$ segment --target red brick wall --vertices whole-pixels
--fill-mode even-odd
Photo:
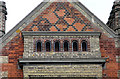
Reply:
[[[116,47],[115,49],[115,42],[113,38],[109,38],[106,36],[102,35],[100,39],[100,47],[101,55],[103,58],[106,57],[108,58],[104,69],[103,72],[104,75],[102,76],[107,77],[117,77],[118,73],[117,75],[118,69],[118,63],[116,61],[116,56],[118,56],[118,52]]]
[[[8,56],[8,63],[2,64],[2,71],[8,71],[8,77],[23,77],[23,73],[21,72],[24,72],[20,69],[18,69],[18,64],[17,66],[18,62],[19,57],[20,58],[22,58],[23,55],[24,47],[23,39],[21,35],[22,34],[19,34],[13,38],[9,43],[8,42],[6,46],[4,46],[4,48],[2,50],[2,56]]]
[[[92,27],[92,23],[85,18],[85,16],[84,16],[69,3],[65,3],[64,5],[64,9],[62,6],[60,10],[56,10],[57,6],[57,3],[53,3],[36,18],[35,18],[33,22],[28,25],[23,31],[82,31],[80,30],[87,31],[98,31],[103,32],[99,29],[97,29]],[[20,69],[18,69],[18,58],[22,58],[23,52],[24,52],[24,48],[23,39],[21,33],[16,36],[9,42],[3,47],[2,54],[4,56],[8,56],[8,61],[10,61],[6,64],[2,64],[2,71],[8,71],[8,77],[23,77],[23,71]],[[120,49],[115,48],[115,42],[113,38],[109,38],[103,34],[100,39],[100,50],[102,54],[102,57],[110,57],[107,60],[105,69],[103,70],[103,74],[106,74],[106,77],[117,77],[118,63],[116,63],[116,55],[118,55],[118,51],[120,51]],[[80,19],[76,19],[77,16]],[[62,19],[60,18],[64,18],[64,20]],[[58,16],[55,15],[57,14]],[[69,14],[66,14],[67,13]]]

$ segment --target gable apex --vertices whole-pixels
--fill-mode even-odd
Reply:
[[[42,2],[80,2],[77,0],[45,0]]]
[[[32,11],[30,12],[32,13],[30,13],[21,21],[11,30],[6,34],[3,36],[2,40],[4,44],[3,46],[13,38],[19,33],[21,32],[19,31],[21,31],[27,26],[38,16],[55,1],[60,1],[58,0],[52,0],[54,1],[50,0],[46,0],[44,1],[39,5]],[[83,14],[84,14],[85,17],[89,19],[88,20],[92,22],[95,26],[98,25],[99,25],[109,33],[111,33],[109,34],[113,36],[111,37],[116,37],[117,36],[113,30],[112,30],[107,26],[100,20],[91,12],[81,3],[77,1],[79,0],[59,0],[62,1],[67,1],[71,3],[69,4],[72,4],[75,9],[76,9]],[[71,25],[70,27],[75,30],[77,29],[74,29]],[[53,28],[55,28],[54,25]],[[69,20],[68,18],[67,20]],[[70,30],[69,28],[68,30]],[[51,1],[53,2],[50,2]]]

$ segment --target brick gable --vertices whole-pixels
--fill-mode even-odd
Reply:
[[[2,52],[2,56],[8,56],[8,63],[6,63],[2,64],[2,71],[7,71],[8,73],[8,77],[23,77],[23,71],[20,69],[18,69],[18,63],[17,63],[19,58],[22,58],[24,50],[24,43],[22,35],[22,31],[80,31],[95,31],[102,32],[102,36],[100,38],[100,51],[103,58],[106,57],[108,57],[106,64],[106,68],[103,71],[103,75],[106,75],[106,77],[117,77],[118,68],[118,64],[116,61],[116,56],[118,56],[119,50],[119,48],[116,48],[115,45],[115,39],[110,37],[111,35],[105,31],[104,31],[102,27],[99,27],[95,26],[93,22],[92,22],[87,18],[70,3],[68,2],[62,3],[64,2],[52,2],[54,3],[50,4],[48,8],[47,8],[41,13],[31,22],[26,26],[25,27],[24,29],[20,30],[19,29],[16,31],[17,35],[13,38],[3,47]]]
[[[89,31],[92,31],[91,27],[92,25],[85,16],[76,9],[68,2],[54,2],[47,8],[45,8],[47,9],[43,11],[38,17],[34,19],[32,23],[29,25],[28,26],[28,27],[24,29],[24,31],[28,31],[26,30],[31,31],[87,31],[85,30]],[[90,30],[89,29],[90,27]],[[70,29],[72,30],[69,30]]]

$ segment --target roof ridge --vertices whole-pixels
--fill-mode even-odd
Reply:
[[[42,2],[80,2],[77,0],[45,0]]]

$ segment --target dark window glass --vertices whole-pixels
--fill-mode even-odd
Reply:
[[[55,42],[55,52],[61,51],[60,50],[60,46],[59,42]]]
[[[69,48],[68,41],[65,41],[64,44],[64,51],[68,51]]]
[[[46,52],[50,52],[50,48],[51,48],[50,42],[46,42]]]
[[[41,42],[37,42],[37,52],[41,52]]]
[[[84,41],[82,43],[82,51],[87,51],[87,43],[88,42]]]
[[[78,42],[77,41],[73,41],[73,51],[78,51]]]

